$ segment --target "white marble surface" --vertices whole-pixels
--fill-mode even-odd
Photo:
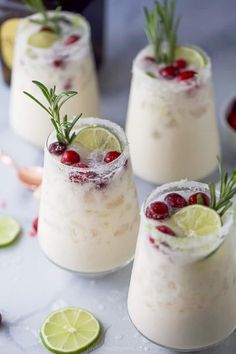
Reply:
[[[168,354],[172,352],[162,349],[146,340],[137,332],[129,321],[126,309],[126,300],[131,266],[105,278],[94,280],[81,278],[75,274],[59,269],[45,258],[38,247],[37,239],[29,236],[32,220],[37,214],[38,206],[32,195],[17,182],[14,172],[0,164],[0,211],[15,215],[23,227],[22,235],[12,247],[0,250],[0,311],[3,315],[4,324],[0,329],[0,354],[42,354],[47,352],[40,342],[38,332],[42,322],[51,310],[68,305],[82,306],[90,310],[98,317],[105,329],[104,343],[94,349],[94,353],[99,354],[137,353]],[[183,17],[180,35],[184,42],[192,42],[204,48],[213,57],[214,79],[218,113],[222,110],[225,103],[236,91],[236,0],[197,1],[193,0],[177,0],[177,6]],[[104,116],[124,125],[127,105],[132,58],[145,43],[145,38],[142,31],[143,21],[142,8],[144,4],[148,5],[152,1],[130,0],[109,0],[107,11],[107,31],[106,35],[107,51],[106,61],[100,73],[100,83]],[[35,148],[29,146],[14,135],[8,128],[8,108],[9,90],[0,80],[0,146],[12,154],[20,164],[25,165],[42,163],[42,153]],[[220,345],[201,354],[236,354],[236,335],[233,335]],[[235,157],[224,140],[223,158],[225,166],[230,169],[235,165]],[[152,190],[153,186],[137,179],[137,184],[140,202]],[[2,200],[6,202],[6,207],[1,204]]]

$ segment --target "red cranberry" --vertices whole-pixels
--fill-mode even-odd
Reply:
[[[106,188],[107,184],[106,182],[96,182],[95,184],[95,188],[98,190],[100,190]]]
[[[191,70],[186,70],[188,71],[184,71],[178,74],[180,75],[177,76],[177,80],[180,81],[184,81],[188,80],[193,79],[196,77],[197,73],[195,71]]]
[[[160,75],[164,78],[169,80],[173,79],[177,76],[178,72],[178,70],[173,66],[166,66],[159,70]]]
[[[145,55],[144,60],[154,63],[155,63],[155,58],[150,56],[146,56]]]
[[[179,60],[175,60],[174,64],[174,68],[175,67],[179,69],[185,69],[187,65],[187,62],[183,59],[177,59]]]
[[[56,67],[62,67],[60,68],[64,67],[64,61],[61,59],[54,59],[53,62],[53,66]]]
[[[230,113],[236,113],[236,99],[234,99],[231,104],[230,107]]]
[[[66,83],[64,84],[63,89],[67,91],[72,89],[72,79],[68,79]]]
[[[34,219],[33,223],[32,227],[33,225],[33,230],[37,232],[38,230],[38,217]]]
[[[150,243],[157,249],[159,249],[159,245],[155,244],[155,239],[150,236],[148,238]]]
[[[50,153],[58,156],[62,154],[66,149],[67,148],[66,144],[65,144],[61,142],[54,142],[49,145],[49,151]]]
[[[170,194],[166,195],[164,199],[165,201],[168,205],[170,207],[173,209],[179,209],[184,207],[187,206],[187,203],[185,199],[180,194],[176,193],[168,193]]]
[[[121,154],[120,152],[116,151],[111,151],[107,152],[104,158],[104,162],[109,163],[113,161],[118,158]]]
[[[64,41],[64,45],[70,45],[76,42],[80,39],[80,36],[78,35],[71,35]]]
[[[89,165],[88,165],[84,163],[78,163],[74,164],[75,167],[84,168],[89,168]]]
[[[147,208],[145,213],[146,217],[151,219],[158,220],[162,220],[168,217],[169,215],[169,210],[167,205],[163,202],[152,202]]]
[[[61,158],[61,162],[66,165],[73,165],[80,162],[80,156],[76,151],[72,150],[68,150],[64,152]]]
[[[201,204],[207,206],[211,205],[210,204],[210,200],[208,196],[205,193],[199,192],[192,194],[189,198],[188,202],[190,205],[195,204]]]
[[[70,181],[76,183],[82,184],[87,183],[90,181],[93,181],[97,175],[95,172],[87,171],[89,172],[84,172],[72,173],[70,176]]]
[[[156,228],[157,230],[165,234],[167,234],[172,236],[176,236],[175,232],[169,227],[165,225],[158,225]]]
[[[232,112],[232,114],[231,112],[227,119],[230,126],[235,130],[236,130],[236,112]]]
[[[150,236],[149,237],[149,241],[152,245],[153,244],[155,243],[155,239]]]

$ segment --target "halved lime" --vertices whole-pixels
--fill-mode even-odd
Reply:
[[[89,151],[101,150],[102,151],[116,151],[121,152],[122,150],[121,144],[119,140],[115,134],[108,129],[102,126],[90,126],[80,130],[76,137],[74,139],[72,143],[73,144],[75,143],[79,145],[83,148]]]
[[[89,312],[83,309],[76,307],[68,307],[66,308],[60,309],[50,314],[42,326],[40,334],[43,344],[51,351],[55,353],[78,353],[88,348],[98,339],[100,332],[100,325],[96,318]]]
[[[176,48],[175,55],[175,59],[185,59],[188,63],[192,64],[198,68],[200,68],[206,66],[208,61],[205,55],[199,48],[179,46],[179,47]]]
[[[219,214],[211,208],[201,205],[190,205],[180,210],[172,216],[174,223],[184,232],[185,236],[205,236],[213,234],[217,232],[221,227],[221,220]]]
[[[34,33],[28,38],[28,44],[29,44],[34,47],[41,48],[46,48],[51,47],[56,40],[58,40],[58,36],[56,33],[49,31],[42,31]]]
[[[5,215],[0,215],[0,247],[4,247],[12,243],[18,236],[20,232],[21,228],[19,224],[16,220],[9,216]]]

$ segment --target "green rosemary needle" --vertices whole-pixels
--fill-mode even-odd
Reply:
[[[145,31],[147,38],[149,42],[153,47],[154,51],[154,58],[157,63],[164,63],[168,65],[172,64],[175,56],[175,52],[177,44],[177,32],[180,20],[180,18],[175,16],[175,1],[163,0],[162,4],[158,1],[154,1],[154,7],[152,11],[148,11],[148,9],[144,6],[144,11],[146,22]]]
[[[49,15],[46,9],[42,0],[23,0],[23,1],[32,11],[40,14],[41,15],[39,18],[35,19],[30,19],[30,21],[43,27],[49,28],[50,29],[57,34],[60,34],[61,32],[60,22],[63,22],[67,24],[71,24],[70,20],[64,16],[61,15],[61,8],[59,7],[56,8],[53,15]]]
[[[68,120],[68,116],[66,114],[62,119],[60,111],[65,102],[77,94],[77,91],[64,91],[59,94],[56,94],[56,86],[49,89],[39,81],[32,81],[41,91],[45,98],[49,106],[46,106],[36,98],[28,92],[24,91],[22,92],[33,100],[42,108],[48,113],[51,118],[51,121],[56,131],[58,141],[68,145],[70,144],[76,135],[75,132],[71,133],[73,128],[82,115],[82,114],[75,116],[72,120]]]
[[[215,186],[212,182],[208,184],[210,192],[210,200],[211,198],[210,207],[215,210],[216,210],[219,215],[223,216],[226,211],[231,207],[233,203],[232,200],[233,197],[236,193],[236,168],[235,168],[232,173],[230,177],[227,172],[223,172],[220,160],[218,157],[218,166],[220,178],[220,191],[219,196],[217,199]]]

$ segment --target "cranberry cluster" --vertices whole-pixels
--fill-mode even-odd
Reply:
[[[173,62],[173,65],[166,66],[162,68],[159,70],[159,74],[164,78],[168,80],[172,80],[175,79],[180,82],[196,78],[197,72],[192,70],[187,70],[187,66],[188,66],[187,62],[183,59],[178,59]],[[155,58],[146,55],[145,60],[155,63]]]
[[[145,214],[147,218],[155,220],[162,221],[168,218],[172,213],[177,211],[182,208],[193,204],[198,204],[200,199],[202,205],[209,206],[210,204],[210,199],[206,194],[201,192],[197,192],[191,195],[187,201],[184,197],[177,193],[172,192],[166,195],[163,202],[159,201],[153,202],[146,208]],[[176,236],[175,232],[172,229],[165,225],[159,225],[155,228],[159,231],[172,236]]]
[[[59,142],[54,142],[49,145],[49,152],[57,156],[61,156],[60,160],[62,164],[70,166],[77,167],[81,169],[86,169],[91,167],[88,163],[81,162],[81,158],[79,154],[75,151],[67,148],[66,144]],[[92,171],[87,171],[83,172],[81,171],[79,172],[71,172],[70,176],[70,180],[75,183],[79,183],[82,184],[87,183],[97,178],[96,184],[96,189],[101,189],[106,186],[106,182],[103,177],[100,182],[98,179],[99,176],[94,172]],[[109,151],[104,155],[103,162],[108,164],[117,159],[121,154],[120,152],[116,151]]]
[[[67,151],[67,145],[61,142],[56,141],[56,142],[51,143],[49,146],[49,152],[57,156],[63,155],[61,157],[61,163],[65,164],[66,165],[71,165],[82,168],[87,168],[91,167],[88,164],[79,162],[81,159],[79,153],[73,150],[69,149]],[[106,163],[110,163],[116,159],[121,155],[121,153],[117,151],[110,151],[105,154],[103,161]]]

